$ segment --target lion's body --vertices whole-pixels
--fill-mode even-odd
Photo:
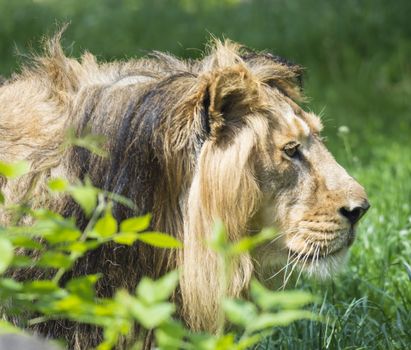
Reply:
[[[33,65],[0,87],[0,160],[8,162],[24,159],[31,163],[31,172],[19,180],[7,182],[0,178],[0,185],[9,203],[28,199],[35,207],[47,206],[67,216],[75,216],[79,225],[84,226],[86,221],[78,208],[68,199],[51,200],[47,193],[47,180],[61,175],[71,181],[89,176],[95,186],[133,199],[137,209],[133,211],[120,205],[114,206],[113,211],[117,220],[149,212],[153,214],[152,228],[173,235],[185,243],[182,251],[160,250],[137,244],[132,247],[105,245],[80,260],[73,270],[74,275],[104,272],[104,277],[98,287],[98,295],[110,295],[121,286],[133,290],[141,277],[147,275],[155,278],[176,267],[183,266],[179,297],[182,317],[193,329],[214,330],[221,289],[215,277],[218,259],[203,243],[209,235],[214,219],[221,218],[225,222],[231,239],[235,240],[245,235],[262,212],[260,208],[267,200],[256,172],[269,173],[269,155],[274,146],[265,140],[272,135],[266,131],[276,129],[277,122],[264,117],[264,112],[279,115],[291,105],[296,114],[301,112],[289,98],[297,98],[299,89],[295,82],[297,72],[295,67],[284,64],[269,55],[242,54],[240,47],[230,43],[217,43],[210,55],[199,61],[180,61],[173,57],[157,53],[152,58],[99,65],[91,54],[84,55],[81,62],[65,57],[56,41],[51,43],[47,55],[37,59]],[[85,348],[96,345],[100,338],[99,332],[82,326],[69,330],[55,321],[40,330],[47,335],[67,338],[72,347]],[[88,132],[105,135],[109,157],[103,159],[81,148],[62,148],[65,136],[72,126],[78,135]],[[249,281],[255,272],[254,262],[249,254],[245,254],[234,263],[233,275],[228,292],[234,296],[246,293]],[[305,116],[300,129],[318,130],[316,118]],[[7,224],[9,219],[6,212],[0,209],[0,224]],[[275,218],[268,221],[282,228],[281,220]],[[244,121],[239,116],[257,115]],[[258,155],[259,163],[253,163],[253,154]]]

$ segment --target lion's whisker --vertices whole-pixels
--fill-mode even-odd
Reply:
[[[311,247],[309,251],[306,255],[303,261],[303,264],[298,275],[297,280],[295,284],[295,286],[297,285],[300,278],[307,262],[309,259],[309,253],[310,255],[313,247]]]
[[[296,266],[297,266],[300,259],[300,258],[304,253],[302,250],[297,256],[297,257],[298,258],[294,259],[294,263],[292,268],[290,272],[287,277],[287,272],[286,270],[284,281],[282,286],[281,289],[285,289],[286,286]],[[307,256],[311,253],[309,252],[305,255]]]
[[[320,255],[321,247],[319,243],[315,243],[317,244],[317,250],[315,258],[315,262],[318,263],[320,258]]]
[[[278,239],[282,238],[288,233],[286,232],[282,232],[269,242],[268,243],[267,245],[271,245],[275,243]]]
[[[289,264],[291,254],[291,250],[289,250],[288,253],[287,261],[286,263],[286,267],[284,275],[284,280],[287,274],[288,268],[290,264],[290,262]]]
[[[267,277],[266,281],[270,280],[274,278],[279,274],[297,259],[299,257],[294,257],[292,261],[291,261],[287,264],[274,274],[268,278]]]
[[[303,264],[301,268],[300,269],[299,273],[297,277],[297,279],[295,283],[295,287],[296,287],[298,283],[304,269],[305,265],[308,260],[308,254],[303,260]]]

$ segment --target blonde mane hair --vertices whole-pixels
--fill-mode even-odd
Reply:
[[[155,52],[146,58],[110,63],[98,63],[93,55],[85,53],[79,61],[65,56],[60,46],[59,35],[47,43],[45,54],[36,58],[17,75],[0,87],[0,160],[9,162],[24,159],[31,163],[31,171],[20,180],[8,181],[0,178],[0,185],[8,203],[28,199],[34,207],[47,206],[67,216],[76,216],[78,225],[84,227],[86,220],[77,206],[68,198],[50,199],[47,194],[47,181],[54,176],[63,176],[72,181],[89,176],[95,186],[126,196],[135,202],[136,211],[116,203],[112,211],[118,220],[151,212],[153,216],[152,228],[175,236],[184,243],[184,249],[177,251],[156,249],[140,244],[129,247],[106,245],[82,258],[67,277],[103,271],[104,276],[97,286],[98,296],[110,296],[119,287],[134,289],[141,277],[147,275],[155,278],[174,268],[181,267],[181,278],[178,296],[181,317],[192,329],[215,331],[220,297],[223,292],[218,280],[219,258],[207,245],[215,220],[220,219],[225,223],[230,241],[235,241],[248,234],[250,222],[262,203],[262,192],[256,176],[256,159],[266,145],[267,129],[273,126],[262,114],[278,107],[268,103],[264,89],[273,89],[280,104],[300,98],[300,68],[265,53],[255,53],[229,41],[214,40],[205,56],[199,60],[180,60],[168,54]],[[73,126],[78,136],[88,132],[105,135],[108,158],[103,159],[80,147],[62,148],[66,132]],[[233,297],[245,294],[255,269],[251,255],[244,254],[232,263],[232,277],[228,285],[228,294]],[[46,333],[68,338],[72,346],[84,348],[96,345],[100,338],[98,331],[90,332],[90,328],[79,326],[70,331],[56,323],[49,323],[39,330]],[[0,208],[0,223],[7,224],[9,217]],[[32,275],[40,276],[40,271],[30,271]]]

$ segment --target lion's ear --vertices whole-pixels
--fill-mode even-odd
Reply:
[[[238,122],[242,116],[248,113],[252,108],[257,106],[259,97],[259,88],[258,84],[247,69],[240,65],[231,67],[213,72],[209,78],[205,95],[204,102],[205,118],[208,118],[208,128],[211,136],[217,137],[224,127],[229,125],[234,122]]]

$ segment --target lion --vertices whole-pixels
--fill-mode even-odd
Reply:
[[[78,60],[65,56],[58,35],[47,43],[45,52],[0,86],[0,160],[7,162],[26,160],[30,165],[30,172],[19,180],[0,179],[0,186],[8,204],[29,201],[33,207],[48,207],[66,216],[74,216],[79,226],[84,227],[87,221],[77,206],[67,198],[50,199],[46,185],[50,178],[64,177],[72,181],[89,177],[95,186],[130,198],[135,204],[135,210],[114,203],[113,214],[117,220],[152,212],[152,229],[168,233],[182,241],[184,248],[180,250],[160,250],[141,244],[130,247],[107,244],[89,253],[79,261],[67,277],[102,272],[104,276],[97,285],[98,296],[110,296],[119,288],[135,289],[142,276],[158,277],[170,270],[179,268],[181,273],[177,299],[181,319],[193,330],[216,331],[216,316],[220,311],[219,296],[224,292],[217,277],[218,255],[205,243],[211,236],[214,222],[219,219],[225,224],[229,240],[234,242],[272,225],[280,234],[252,252],[242,254],[233,264],[233,273],[227,287],[230,297],[246,296],[250,281],[255,276],[264,281],[289,265],[321,277],[332,276],[343,263],[348,249],[354,242],[356,225],[369,207],[365,190],[335,160],[323,144],[320,134],[322,125],[319,117],[302,109],[301,67],[264,52],[255,52],[233,42],[214,40],[207,54],[199,60],[181,60],[169,54],[154,52],[145,58],[100,64],[93,55],[87,52]],[[101,339],[101,331],[89,326],[51,322],[37,327],[45,336],[66,338],[71,348],[84,349],[96,346]],[[105,148],[109,156],[103,159],[81,147],[61,148],[70,127],[79,135],[86,131],[106,136]],[[0,224],[7,225],[10,219],[0,208]]]

